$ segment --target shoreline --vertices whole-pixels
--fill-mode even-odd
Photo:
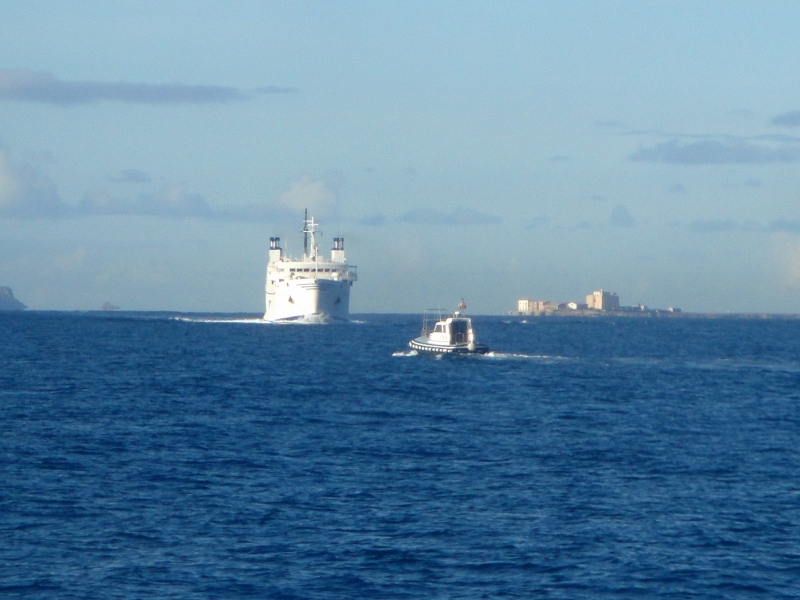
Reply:
[[[784,319],[789,320],[800,319],[800,313],[759,313],[733,312],[727,313],[671,311],[664,309],[655,309],[624,311],[606,311],[583,309],[559,309],[544,313],[536,314],[520,313],[515,311],[502,313],[474,313],[472,317],[509,317],[521,319],[562,318],[653,318],[683,319]],[[162,315],[166,316],[183,315],[203,315],[223,317],[259,318],[263,317],[263,312],[239,311],[192,311],[170,310],[116,310],[86,309],[28,309],[21,310],[0,310],[0,315],[41,314],[75,314],[101,316],[107,317],[133,315]],[[368,312],[351,313],[351,317],[375,315],[395,315],[418,316],[418,313]]]
[[[730,318],[763,319],[800,319],[800,314],[794,313],[707,313],[661,310],[663,309],[655,309],[624,311],[605,311],[585,309],[574,310],[570,309],[559,309],[551,312],[536,314],[530,314],[514,312],[507,313],[507,316],[525,318],[542,318],[557,317],[572,318],[576,317],[593,318],[688,318],[723,319]]]

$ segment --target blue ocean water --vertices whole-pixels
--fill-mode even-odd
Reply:
[[[405,342],[419,332],[420,319],[412,315],[359,315],[353,324],[334,326],[279,326],[229,316],[138,313],[24,313],[0,314],[0,597],[12,598],[794,598],[800,596],[800,319],[540,318],[524,323],[512,318],[475,317],[478,337],[496,351],[490,356],[437,358],[408,355]]]

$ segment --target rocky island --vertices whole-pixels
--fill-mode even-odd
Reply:
[[[0,286],[0,310],[8,311],[11,310],[22,310],[26,309],[26,306],[14,297],[10,287]]]

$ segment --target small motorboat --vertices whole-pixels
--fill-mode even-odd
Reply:
[[[427,309],[423,316],[423,326],[420,336],[410,341],[408,346],[419,352],[438,354],[454,353],[459,354],[486,354],[490,348],[477,342],[470,318],[463,316],[462,312],[466,307],[463,300],[452,315],[443,318],[441,309]]]

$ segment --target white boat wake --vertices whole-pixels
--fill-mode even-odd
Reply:
[[[261,318],[248,318],[244,319],[228,318],[230,319],[222,318],[189,317],[172,317],[173,320],[185,322],[204,323],[226,323],[249,324],[272,324]]]
[[[285,325],[316,325],[360,323],[365,323],[365,321],[342,321],[338,320],[332,321],[324,321],[316,318],[308,319],[300,319],[281,321],[267,321],[262,318],[257,317],[251,318],[219,318],[197,317],[172,317],[173,320],[197,323],[250,324],[282,326]]]
[[[485,354],[473,354],[453,355],[458,358],[481,359],[506,360],[534,360],[546,362],[570,360],[568,357],[543,355],[535,355],[520,353],[508,353],[492,351]],[[407,351],[399,350],[392,353],[392,357],[409,357],[422,356],[415,350],[412,349]],[[445,355],[439,354],[434,357],[439,360]]]
[[[561,356],[539,355],[534,355],[522,353],[508,353],[491,351],[482,356],[483,358],[494,359],[529,359],[545,361],[570,360],[568,357]]]
[[[405,351],[397,351],[393,352],[392,356],[395,357],[407,357],[418,356],[418,352],[417,351],[412,349],[413,350]]]

